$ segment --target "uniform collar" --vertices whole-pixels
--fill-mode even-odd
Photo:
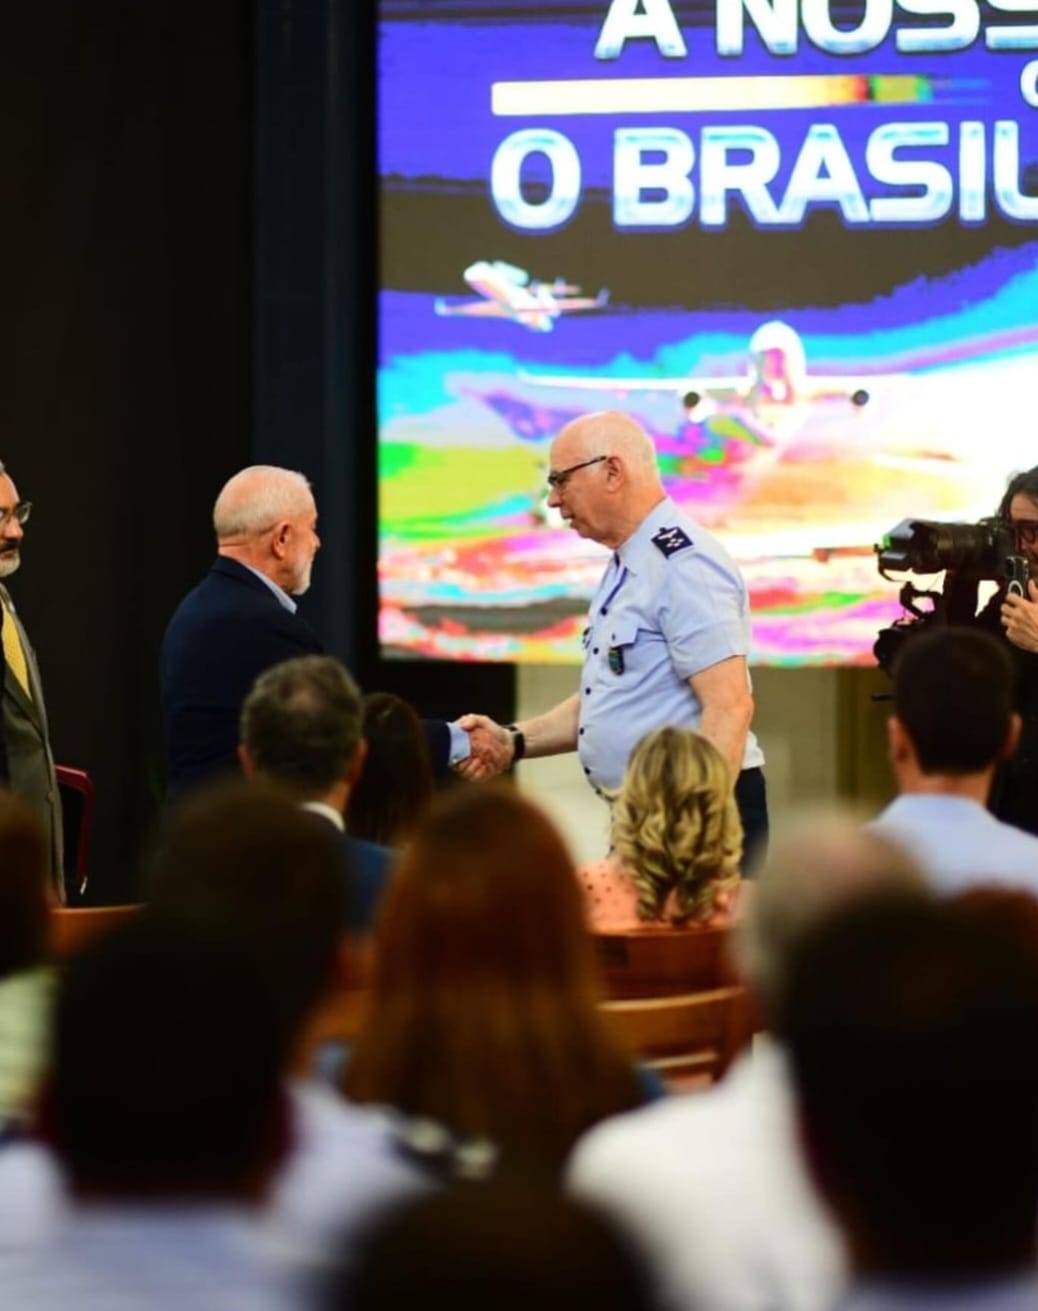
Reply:
[[[632,574],[637,575],[644,563],[652,546],[652,539],[655,533],[664,527],[672,526],[676,522],[679,513],[677,507],[671,498],[666,497],[653,508],[627,540],[617,549],[616,555],[621,564]]]

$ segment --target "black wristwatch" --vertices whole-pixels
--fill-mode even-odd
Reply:
[[[512,761],[513,765],[521,760],[525,757],[526,747],[525,736],[515,723],[506,726],[508,731],[512,734],[513,748],[513,757]]]

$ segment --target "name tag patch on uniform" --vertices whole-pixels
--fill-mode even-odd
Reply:
[[[615,646],[608,649],[608,664],[610,671],[616,675],[622,675],[625,667],[624,662],[624,657],[622,648]]]
[[[661,528],[652,538],[653,543],[665,557],[669,557],[678,551],[693,545],[692,541],[682,528],[678,526]]]

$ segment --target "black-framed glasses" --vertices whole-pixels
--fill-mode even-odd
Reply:
[[[549,472],[547,479],[548,486],[553,490],[559,491],[565,486],[572,474],[581,469],[607,460],[610,456],[601,455],[573,465],[561,470]]]
[[[0,509],[0,531],[6,528],[9,522],[13,519],[22,527],[29,520],[32,509],[32,503],[28,501],[23,501],[6,510]]]
[[[1016,534],[1021,545],[1033,545],[1038,542],[1038,521],[1032,520],[1013,521],[1011,525]]]

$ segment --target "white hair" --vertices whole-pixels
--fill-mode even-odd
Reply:
[[[250,537],[267,530],[279,522],[305,513],[313,503],[310,484],[303,474],[275,466],[258,465],[245,468],[231,477],[221,490],[214,505],[213,516],[214,530],[219,541],[239,537]]]
[[[791,955],[804,933],[845,902],[868,892],[886,890],[924,894],[928,887],[922,871],[902,847],[873,830],[862,827],[862,816],[847,808],[830,807],[799,810],[786,822],[749,890],[747,911],[735,930],[734,946],[739,967],[768,1011],[773,1014],[783,993]]]

